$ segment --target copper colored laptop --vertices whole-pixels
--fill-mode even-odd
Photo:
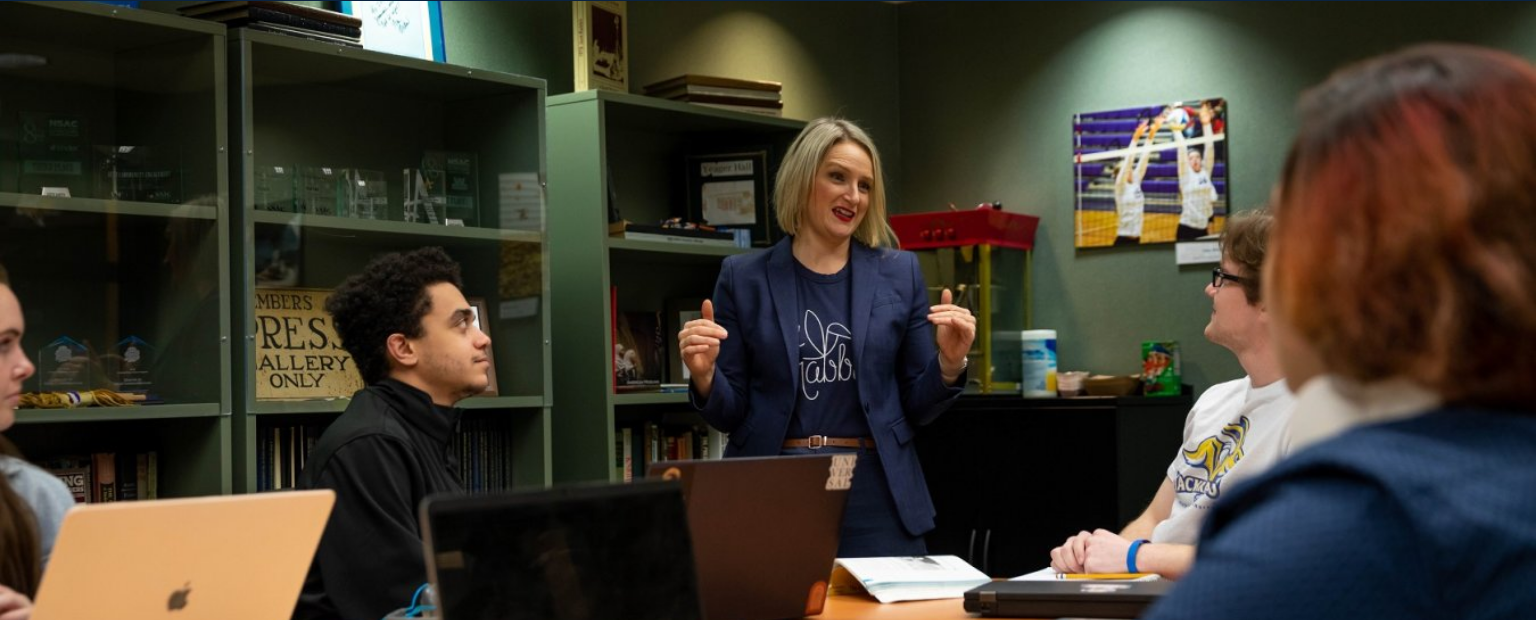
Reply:
[[[705,620],[773,620],[821,614],[837,549],[842,518],[857,454],[838,454],[655,462],[649,467],[649,476],[681,480],[686,501]]]
[[[67,511],[36,598],[32,620],[286,620],[290,617],[335,499],[333,491],[321,490],[81,505]]]

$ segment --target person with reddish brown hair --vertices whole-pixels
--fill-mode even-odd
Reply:
[[[1194,568],[1149,614],[1149,618],[1526,618],[1536,603],[1536,495],[1536,325],[1536,67],[1520,57],[1474,46],[1421,45],[1349,66],[1305,94],[1298,109],[1303,121],[1276,192],[1276,223],[1264,280],[1278,353],[1287,378],[1299,389],[1294,425],[1314,424],[1313,443],[1216,505],[1205,523]]]

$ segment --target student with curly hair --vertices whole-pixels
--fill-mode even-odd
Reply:
[[[417,514],[418,503],[429,494],[464,491],[451,449],[460,414],[454,403],[487,389],[490,338],[474,326],[473,310],[461,291],[460,267],[442,249],[433,247],[380,256],[340,285],[326,303],[342,345],[353,359],[367,387],[357,392],[346,410],[320,437],[299,480],[299,488],[326,488],[336,491],[337,501],[300,596],[294,618],[380,618],[402,605],[426,579]]]

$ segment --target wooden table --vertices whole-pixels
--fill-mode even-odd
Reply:
[[[828,597],[822,615],[807,617],[811,620],[862,620],[866,619],[889,620],[955,620],[977,618],[964,610],[963,599],[945,599],[922,601],[911,601],[883,604],[867,594],[852,595],[833,595]]]

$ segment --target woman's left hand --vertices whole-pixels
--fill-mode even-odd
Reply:
[[[947,383],[953,383],[965,368],[965,359],[975,338],[975,318],[967,308],[952,304],[953,296],[950,290],[946,288],[941,292],[941,304],[930,307],[929,321],[936,326],[941,370]]]

